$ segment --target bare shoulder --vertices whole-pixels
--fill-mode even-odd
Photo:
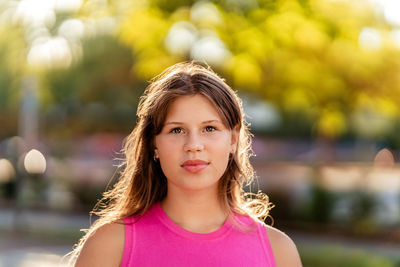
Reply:
[[[302,266],[299,254],[297,248],[295,244],[290,237],[283,232],[269,225],[265,225],[274,255],[277,267],[284,266]]]
[[[121,262],[123,252],[124,244],[124,224],[120,222],[117,222],[104,225],[97,229],[87,240],[84,245],[75,265],[75,267],[91,266],[104,267],[110,267],[119,266]]]

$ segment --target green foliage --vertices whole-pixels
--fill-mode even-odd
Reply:
[[[315,185],[314,185],[312,189],[311,213],[313,217],[312,220],[316,222],[326,223],[330,221],[331,217],[331,213],[335,202],[335,199],[332,193],[325,189],[319,186]]]
[[[301,112],[305,118],[313,120],[312,133],[323,137],[336,138],[350,132],[374,138],[388,134],[391,129],[381,124],[374,128],[380,130],[370,130],[363,126],[362,121],[369,114],[375,114],[383,121],[392,122],[399,118],[399,90],[392,90],[399,85],[393,81],[398,79],[399,62],[393,59],[399,56],[399,48],[395,47],[388,36],[391,27],[375,15],[374,11],[367,1],[309,1],[281,0],[279,1],[215,1],[208,3],[175,1],[166,9],[163,1],[144,1],[152,4],[132,8],[121,22],[120,33],[121,41],[132,47],[137,59],[134,64],[134,68],[139,77],[147,79],[157,74],[162,69],[174,62],[191,58],[190,53],[178,54],[167,50],[164,42],[172,26],[181,21],[189,22],[195,30],[197,41],[213,32],[224,42],[232,56],[221,65],[214,65],[216,69],[221,70],[234,87],[255,92],[278,105],[285,118]],[[382,45],[379,50],[359,42],[360,34],[367,27],[375,27],[382,40]],[[195,17],[199,9],[208,10],[202,18]],[[304,123],[300,119],[294,126],[300,126]]]
[[[0,98],[0,111],[10,110],[14,109],[18,102],[19,95],[17,89],[19,85],[18,83],[21,79],[20,75],[24,72],[24,59],[22,51],[24,51],[26,45],[23,36],[23,29],[16,27],[9,27],[0,22]]]
[[[283,134],[320,137],[334,139],[351,134],[373,139],[390,137],[392,144],[399,144],[394,126],[400,122],[400,63],[400,50],[392,33],[393,27],[378,16],[368,0],[336,1],[312,0],[254,0],[248,1],[226,0],[202,1],[186,0],[94,1],[86,0],[77,13],[56,13],[56,22],[47,29],[52,36],[56,36],[62,21],[71,18],[79,18],[88,25],[98,18],[115,19],[117,33],[106,37],[83,38],[83,58],[73,56],[72,65],[67,69],[34,69],[26,61],[30,45],[26,41],[24,35],[27,28],[9,23],[0,25],[0,58],[3,64],[0,68],[0,122],[5,123],[6,128],[15,127],[7,118],[18,106],[20,78],[32,72],[41,76],[40,96],[45,109],[55,110],[79,126],[88,123],[76,120],[76,114],[85,113],[84,105],[105,105],[103,114],[124,113],[116,107],[121,100],[124,107],[136,104],[133,100],[144,88],[148,80],[176,62],[196,58],[202,61],[202,57],[194,53],[194,47],[202,42],[213,40],[220,50],[214,53],[215,60],[208,58],[210,65],[237,89],[249,91],[271,102],[278,107],[283,119]],[[368,39],[362,41],[365,32],[378,38],[378,45]],[[122,129],[113,126],[112,120],[104,129]],[[118,122],[131,124],[132,120],[122,119]],[[172,29],[178,29],[179,35],[171,35]],[[210,55],[214,52],[208,46],[205,53]],[[89,125],[89,129],[103,129],[95,125]],[[134,94],[126,88],[135,88]]]
[[[351,220],[355,222],[359,221],[363,219],[368,219],[371,215],[374,209],[377,204],[374,200],[374,196],[363,191],[357,191],[359,192],[355,192],[352,194],[353,200],[351,206],[352,213],[351,216]]]
[[[12,181],[4,183],[0,183],[0,198],[8,200],[11,200],[15,198],[16,194],[16,185],[15,181]]]
[[[316,248],[315,246],[305,247],[300,246],[299,251],[302,261],[303,265],[309,267],[331,267],[335,266],[358,267],[392,267],[399,266],[400,262],[393,259],[382,256],[381,255],[365,251],[358,249],[347,249],[340,247],[331,245],[333,246],[324,246]]]
[[[45,117],[44,125],[48,133],[65,131],[65,125],[69,125],[76,135],[80,132],[107,131],[128,131],[135,122],[135,114],[138,98],[143,89],[134,87],[135,80],[131,73],[132,56],[129,49],[120,45],[116,40],[108,36],[100,36],[85,40],[83,44],[83,57],[78,63],[67,69],[54,69],[46,73],[43,79],[42,100]]]
[[[17,110],[19,105],[19,91],[18,89],[21,81],[22,75],[25,71],[24,52],[26,45],[23,35],[23,30],[18,27],[10,27],[2,22],[0,20],[0,102],[0,139],[8,136],[17,135],[17,130],[18,114]],[[0,5],[0,15],[2,10]]]
[[[72,185],[71,186],[71,191],[74,195],[78,201],[77,205],[75,208],[74,212],[82,212],[87,213],[91,211],[94,207],[97,201],[102,198],[102,194],[104,191],[104,186],[95,186],[88,184],[74,184]]]

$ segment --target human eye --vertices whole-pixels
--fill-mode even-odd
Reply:
[[[177,134],[182,133],[183,132],[182,128],[177,127],[172,129],[171,128],[170,133]]]
[[[206,126],[205,128],[206,132],[213,132],[217,129],[213,126]]]

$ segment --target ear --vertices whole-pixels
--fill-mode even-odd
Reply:
[[[231,153],[233,153],[233,155],[236,151],[238,143],[240,130],[239,129],[239,125],[236,125],[231,131]]]

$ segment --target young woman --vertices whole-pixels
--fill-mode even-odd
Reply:
[[[266,194],[245,194],[241,186],[251,183],[255,173],[249,161],[251,150],[251,136],[246,125],[240,99],[230,87],[213,71],[194,62],[177,64],[167,69],[149,85],[139,103],[137,125],[124,143],[123,152],[125,156],[120,178],[113,188],[106,192],[95,212],[99,217],[78,244],[72,254],[72,260],[77,267],[86,266],[224,266],[302,266],[295,244],[285,234],[263,222],[271,207]]]

